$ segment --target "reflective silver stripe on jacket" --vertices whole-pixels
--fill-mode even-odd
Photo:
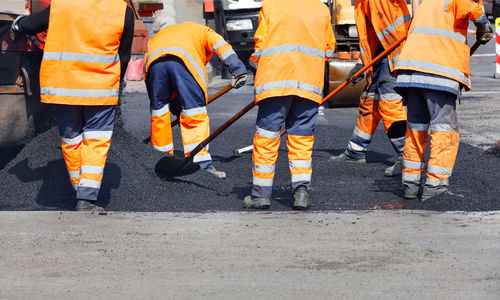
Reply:
[[[252,162],[252,166],[255,171],[266,173],[274,173],[275,171],[275,165],[267,165],[259,164]]]
[[[466,37],[463,35],[457,32],[452,31],[440,28],[424,27],[415,27],[412,31],[411,33],[420,34],[435,35],[455,40],[459,42],[464,43],[466,42]]]
[[[366,53],[364,49],[365,48],[360,47],[360,54],[362,55],[366,55]]]
[[[193,143],[191,144],[185,145],[183,146],[184,150],[184,153],[186,153],[190,152],[197,147],[200,143]],[[207,150],[209,149],[209,145],[208,144],[202,149],[207,149]]]
[[[169,144],[165,146],[159,146],[153,145],[154,149],[155,149],[162,152],[168,152],[172,150],[173,150],[173,144]]]
[[[395,58],[394,56],[392,60],[389,60],[390,67],[393,67],[395,64],[396,66],[396,64],[398,60],[400,55],[399,54],[395,56]]]
[[[225,40],[221,40],[217,42],[213,47],[213,52],[216,53],[217,53],[217,50],[221,47],[227,44],[228,44]]]
[[[104,168],[105,167],[96,166],[82,165],[81,168],[81,173],[96,174],[103,174]]]
[[[411,20],[411,16],[410,15],[406,15],[396,19],[395,22],[388,26],[379,33],[377,35],[380,41],[382,40],[393,31],[397,28],[397,26],[405,23],[410,21]]]
[[[429,128],[429,124],[425,124],[413,123],[407,121],[407,125],[411,130],[416,131],[427,131]]]
[[[311,174],[292,174],[291,177],[291,182],[303,182],[301,181],[310,182],[311,180]]]
[[[118,97],[119,93],[119,89],[78,89],[58,88],[40,87],[40,95],[60,96],[65,97],[80,97],[91,98],[112,97]]]
[[[195,163],[206,161],[210,161],[211,160],[211,156],[208,152],[207,154],[198,154],[194,156],[193,161]]]
[[[67,138],[61,137],[61,142],[67,145],[77,145],[82,142],[83,134],[81,134],[73,138]]]
[[[80,175],[80,171],[68,171],[69,177],[73,179],[79,179]]]
[[[443,186],[447,186],[449,185],[449,181],[447,180],[442,180],[427,178],[425,185],[428,185],[434,187]]]
[[[264,179],[256,177],[253,177],[253,185],[268,187],[272,187],[273,183],[273,179]]]
[[[152,110],[151,114],[153,115],[151,116],[159,117],[164,115],[169,112],[169,104],[167,104],[161,108],[157,110]]]
[[[204,71],[202,69],[198,64],[191,54],[182,48],[178,47],[166,47],[168,48],[164,48],[156,50],[150,53],[146,59],[146,61],[144,65],[147,66],[151,58],[158,54],[161,54],[162,52],[175,51],[181,53],[186,56],[189,61],[193,66],[196,70],[199,76],[201,77],[205,84],[206,87],[207,85],[208,79],[205,75]]]
[[[106,63],[111,64],[120,61],[119,55],[104,55],[86,54],[70,52],[43,52],[43,60],[58,60],[73,61],[93,63]]]
[[[459,79],[463,81],[468,85],[470,85],[470,81],[463,73],[456,69],[449,67],[441,65],[422,61],[405,59],[403,60],[399,60],[397,64],[398,67],[402,67],[417,68],[436,72],[454,77]]]
[[[253,54],[254,57],[260,58],[262,53],[260,50],[255,50],[255,52]]]
[[[204,105],[204,107],[201,107],[189,109],[183,109],[182,111],[182,115],[185,116],[193,116],[201,114],[207,113],[207,109]]]
[[[275,132],[263,129],[257,126],[256,127],[256,132],[259,136],[264,137],[270,139],[274,139],[280,137],[281,133],[280,131]]]
[[[446,124],[431,124],[430,127],[431,132],[459,132],[459,130],[458,126],[454,125]]]
[[[452,169],[450,168],[440,167],[429,165],[427,168],[427,173],[445,175],[451,175],[452,173]]]
[[[371,140],[373,136],[365,132],[360,129],[359,129],[356,125],[353,131],[353,136],[359,137],[363,139],[364,140]]]
[[[233,49],[229,49],[227,50],[220,55],[219,57],[223,62],[230,56],[234,54],[235,55],[236,55],[235,51]]]
[[[403,172],[402,173],[402,182],[420,183],[422,176],[422,174],[411,174]]]
[[[88,179],[80,179],[79,182],[78,186],[81,187],[85,187],[99,189],[101,185],[101,181]]]
[[[255,87],[256,94],[259,94],[267,90],[276,89],[292,88],[296,88],[322,96],[323,94],[323,89],[314,85],[300,82],[296,80],[288,80],[286,81],[275,81],[266,83],[259,86]]]
[[[425,169],[425,162],[420,162],[404,160],[402,162],[404,168],[412,169],[416,169],[420,170],[421,169]]]
[[[444,7],[444,14],[446,14],[448,9],[448,7],[450,0],[446,0]]]
[[[289,161],[289,168],[302,168],[311,169],[312,167],[312,163],[311,161],[301,160],[295,160],[293,161]]]
[[[329,57],[333,57],[334,53],[334,50],[326,50],[326,56]]]
[[[86,139],[110,139],[112,136],[113,131],[85,131],[83,134],[83,138]]]
[[[444,87],[449,88],[455,90],[460,90],[460,84],[458,81],[438,75],[421,73],[419,74],[415,72],[408,73],[403,71],[398,73],[397,80],[398,83],[412,83],[432,85]]]
[[[297,44],[286,44],[288,45],[283,45],[267,48],[262,50],[262,53],[260,57],[263,57],[278,54],[289,52],[297,52],[325,59],[325,50],[321,50],[314,48]]]

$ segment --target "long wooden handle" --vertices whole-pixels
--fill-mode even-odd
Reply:
[[[208,137],[193,149],[190,153],[188,157],[192,158],[208,144],[215,138],[219,135],[226,129],[249,111],[256,105],[256,103],[253,99],[251,103],[250,103],[246,106],[240,111],[218,128]]]

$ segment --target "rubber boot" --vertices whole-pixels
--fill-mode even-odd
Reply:
[[[270,207],[270,199],[268,198],[259,198],[249,195],[244,198],[243,203],[243,207],[245,208],[264,209],[269,209]]]
[[[406,199],[416,199],[419,189],[419,185],[409,184],[407,184],[403,183],[403,197]]]
[[[341,154],[336,156],[332,156],[327,160],[330,162],[351,162],[362,163],[366,163],[366,159],[365,157],[359,158],[358,159],[347,156],[345,153],[343,153]]]
[[[384,174],[387,177],[392,177],[402,173],[402,164],[401,160],[397,160],[393,165],[385,169]]]
[[[293,195],[294,200],[292,206],[293,209],[298,210],[305,210],[309,208],[310,207],[309,194],[305,186],[301,186],[296,189],[296,190]]]
[[[77,204],[75,210],[78,211],[104,211],[104,208],[95,204],[95,201],[92,201],[79,199],[77,202]]]

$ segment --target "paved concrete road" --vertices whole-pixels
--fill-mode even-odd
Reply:
[[[498,299],[500,295],[500,213],[436,213],[421,211],[388,211],[356,212],[348,211],[336,213],[208,213],[202,214],[146,213],[112,213],[101,215],[67,212],[3,212],[0,221],[0,273],[0,299],[278,299]]]

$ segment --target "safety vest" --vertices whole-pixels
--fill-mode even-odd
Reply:
[[[364,65],[368,64],[375,56],[378,44],[380,43],[384,49],[387,49],[400,39],[407,36],[409,25],[411,20],[411,16],[405,0],[356,0],[355,5],[355,16],[360,44],[361,55]],[[400,45],[388,55],[389,65],[392,72],[402,48],[402,45]],[[369,79],[372,73],[370,69],[368,72]]]
[[[466,89],[470,90],[470,74],[469,70],[470,58],[470,50],[467,44],[467,32],[469,19],[475,21],[481,18],[485,18],[482,1],[476,2],[469,0],[423,0],[419,7],[410,27],[410,33],[397,63],[396,70],[411,70],[443,76],[457,81],[465,85]]]
[[[294,95],[320,103],[323,95],[325,60],[332,57],[335,46],[335,39],[332,28],[328,7],[319,0],[275,0],[263,2],[259,17],[259,26],[255,34],[255,51],[251,58],[258,66],[254,84],[257,102],[263,99],[280,96]]]
[[[121,68],[118,52],[125,19],[126,3],[122,0],[80,0],[76,1],[58,0],[53,0],[51,4],[49,26],[40,73],[40,85],[41,101],[47,103],[78,105],[115,105],[118,101]]]
[[[150,66],[154,61],[164,56],[169,55],[180,58],[183,62],[203,91],[207,100],[207,90],[208,78],[205,66],[209,61],[214,52],[223,62],[228,57],[235,53],[230,45],[218,34],[209,27],[190,22],[185,23],[168,26],[162,29],[150,39],[148,47],[148,51],[145,55],[146,59],[144,65],[146,78]]]

